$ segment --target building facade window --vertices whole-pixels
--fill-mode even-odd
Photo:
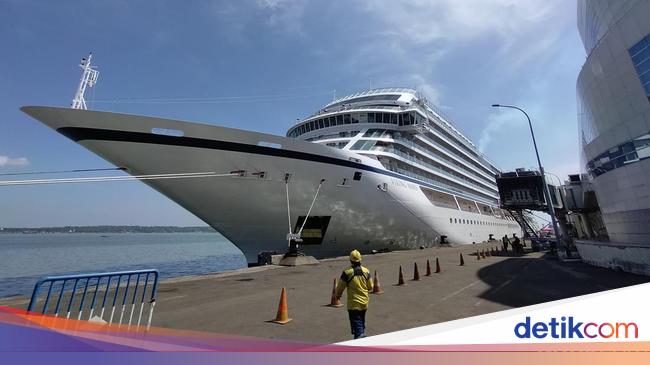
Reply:
[[[629,49],[628,51],[635,69],[649,101],[650,101],[650,34],[644,38]]]

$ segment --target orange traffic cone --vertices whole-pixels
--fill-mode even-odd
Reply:
[[[431,276],[432,274],[430,263],[430,262],[427,258],[426,272],[425,276]]]
[[[460,253],[460,265],[458,266],[463,266],[465,265],[462,253]]]
[[[439,259],[437,257],[436,259],[436,268],[435,272],[438,273],[442,272],[441,271],[441,268],[439,263]]]
[[[400,264],[399,271],[399,276],[397,286],[401,286],[406,285],[406,284],[403,277],[402,268]]]
[[[292,319],[288,317],[288,308],[287,304],[286,291],[284,287],[283,286],[281,293],[281,295],[277,313],[276,318],[276,319],[271,321],[271,322],[281,324],[285,324],[291,321]]]
[[[476,251],[477,259],[478,260],[482,259],[481,258],[479,251],[479,250]]]
[[[373,289],[372,293],[375,294],[380,294],[384,293],[380,286],[379,279],[378,275],[376,270],[375,269],[374,278]]]
[[[326,306],[333,307],[339,307],[343,306],[339,298],[336,297],[336,287],[337,282],[336,278],[334,278],[330,304],[329,304]]]
[[[413,280],[415,281],[419,281],[420,279],[419,271],[418,268],[417,263],[414,263],[414,273]]]

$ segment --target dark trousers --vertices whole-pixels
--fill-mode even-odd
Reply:
[[[351,329],[352,334],[353,334],[355,339],[362,337],[365,337],[365,318],[366,310],[348,310]]]

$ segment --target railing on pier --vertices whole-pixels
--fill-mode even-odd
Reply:
[[[116,307],[119,312],[118,324],[122,326],[127,307],[131,307],[127,326],[134,324],[140,326],[145,306],[148,307],[147,321],[146,325],[148,330],[151,324],[156,297],[159,274],[158,270],[140,270],[136,271],[127,271],[44,277],[36,283],[27,311],[56,317],[63,316],[68,319],[72,317],[82,321],[86,312],[88,320],[106,322],[110,325],[114,323]],[[134,312],[139,305],[139,312],[136,323],[132,323]],[[104,319],[105,312],[109,316],[108,320]]]

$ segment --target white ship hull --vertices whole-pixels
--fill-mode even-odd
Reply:
[[[289,188],[292,228],[296,226],[299,216],[305,216],[321,179],[325,179],[310,216],[330,217],[321,244],[299,246],[301,251],[319,257],[347,254],[353,248],[367,252],[373,249],[410,249],[438,244],[443,234],[450,243],[463,244],[487,240],[491,233],[497,238],[522,232],[515,222],[489,215],[467,212],[433,205],[420,190],[417,181],[384,169],[378,161],[350,152],[295,139],[215,126],[156,118],[101,112],[45,107],[23,107],[23,111],[52,128],[69,137],[116,166],[123,167],[132,175],[207,172],[227,173],[241,170],[246,171],[246,177],[237,176],[148,180],[144,182],[197,216],[226,237],[244,253],[249,262],[257,262],[257,254],[262,251],[286,252],[287,246],[286,236],[289,228],[284,175],[291,174]],[[152,134],[152,129],[182,131],[183,136]],[[363,173],[359,182],[352,179],[356,171]],[[449,223],[455,219],[469,223]],[[264,178],[252,174],[264,172]]]

